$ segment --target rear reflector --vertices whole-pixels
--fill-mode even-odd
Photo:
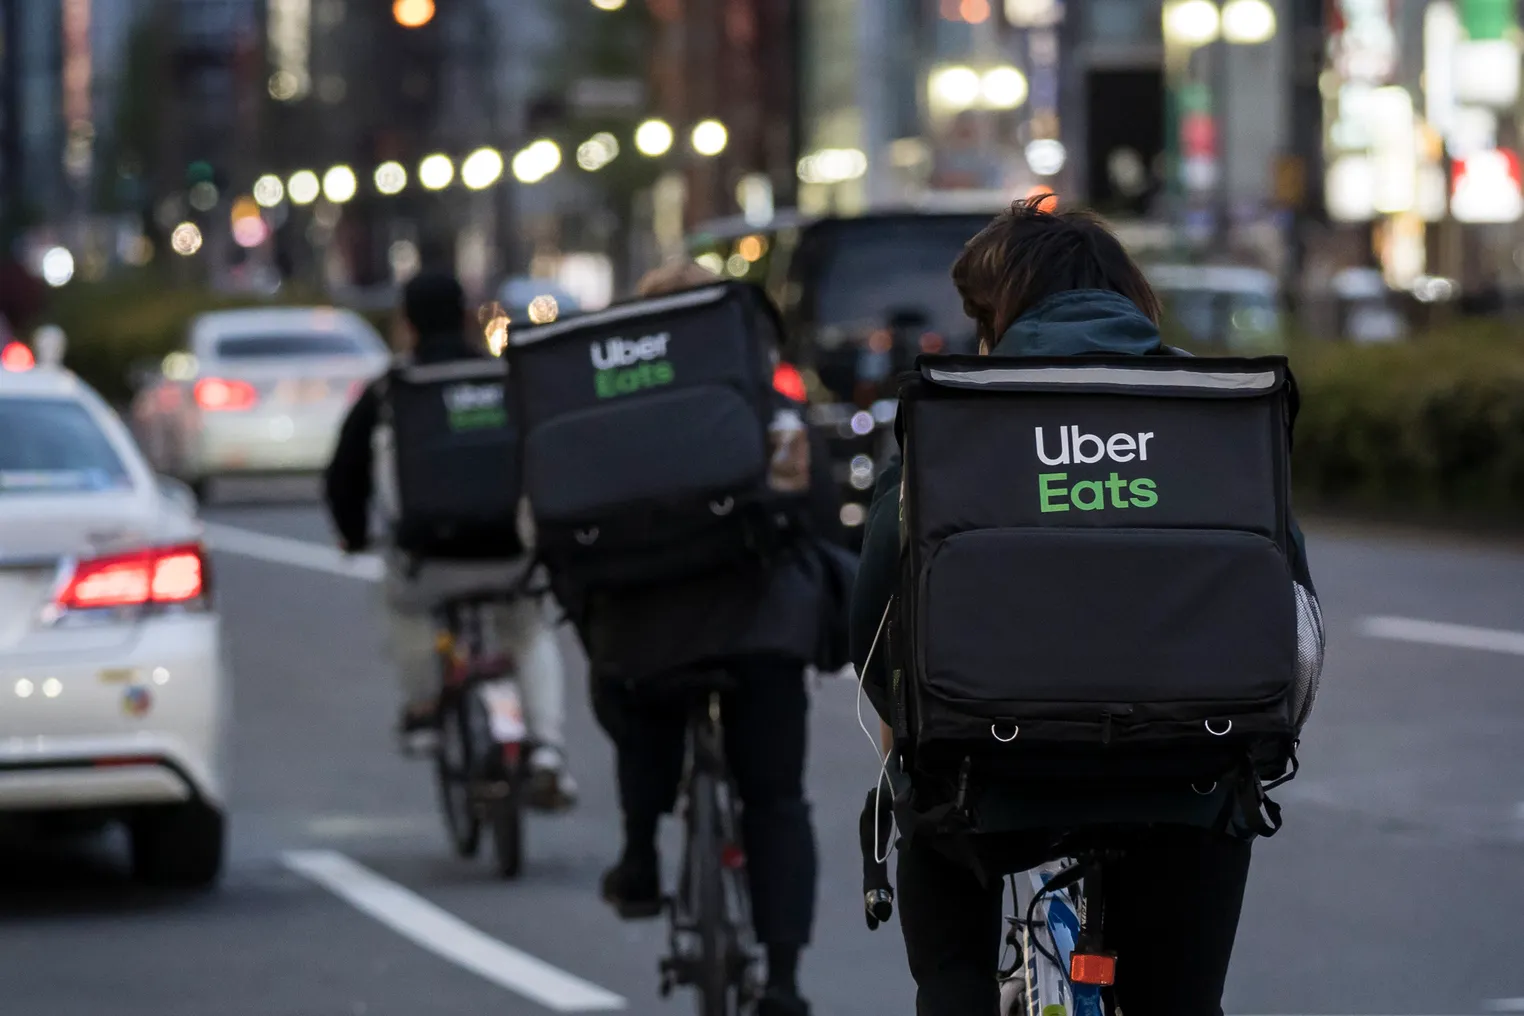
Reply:
[[[0,368],[14,372],[23,372],[32,369],[35,365],[35,358],[30,348],[20,342],[12,341],[0,349]]]
[[[194,387],[194,395],[197,405],[202,409],[208,411],[237,411],[252,408],[258,400],[257,391],[252,385],[244,381],[215,378],[204,378],[197,381]]]
[[[799,370],[791,364],[781,363],[775,369],[773,381],[775,390],[794,401],[802,402],[807,401],[807,388],[803,377]]]
[[[1115,984],[1116,956],[1107,954],[1086,954],[1076,953],[1071,956],[1070,978],[1073,983],[1094,986],[1111,986]]]
[[[182,603],[203,597],[205,590],[204,551],[199,545],[188,545],[150,549],[80,561],[55,602],[58,607],[67,610],[94,609]]]

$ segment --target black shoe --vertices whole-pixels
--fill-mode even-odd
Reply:
[[[796,989],[790,987],[768,986],[757,1003],[756,1012],[757,1016],[809,1016],[811,1010],[808,1002],[799,995]]]
[[[397,732],[400,750],[406,756],[416,758],[432,755],[438,743],[438,719],[437,708],[414,704],[404,708],[398,723]]]
[[[601,885],[602,898],[614,908],[621,918],[627,920],[648,919],[661,915],[663,903],[660,886],[659,861],[653,853],[650,857],[633,857],[627,853],[618,864],[604,873]]]
[[[566,770],[564,759],[558,750],[542,747],[531,754],[529,763],[528,800],[531,808],[544,812],[562,812],[574,807],[578,799],[578,788],[576,782]]]

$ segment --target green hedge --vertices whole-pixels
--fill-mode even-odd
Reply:
[[[1524,337],[1496,323],[1463,326],[1400,344],[1363,347],[1316,341],[1298,343],[1291,356],[1302,398],[1295,439],[1294,470],[1299,496],[1313,505],[1352,507],[1399,515],[1457,511],[1524,520]]]

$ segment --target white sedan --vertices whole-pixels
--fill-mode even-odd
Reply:
[[[129,830],[134,871],[151,883],[200,886],[217,880],[223,860],[226,794],[223,759],[227,677],[218,616],[212,603],[206,557],[190,491],[154,476],[118,416],[89,388],[65,370],[0,368],[0,721],[0,814],[121,819]]]
[[[322,307],[237,309],[203,314],[191,324],[186,348],[166,356],[160,372],[139,389],[130,409],[131,424],[149,460],[158,471],[182,479],[204,498],[211,479],[232,474],[257,475],[316,472],[328,464],[344,415],[365,384],[385,370],[391,360],[384,340],[364,319],[350,311]]]

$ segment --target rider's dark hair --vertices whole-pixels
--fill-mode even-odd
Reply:
[[[466,321],[464,292],[459,282],[450,274],[438,272],[425,272],[416,276],[405,285],[403,292],[403,311],[408,321],[420,335],[457,334],[462,333]]]
[[[1043,207],[1054,199],[1046,196],[1015,202],[968,242],[952,269],[952,278],[963,300],[965,313],[976,322],[980,342],[991,349],[1018,318],[1047,297],[1069,290],[1096,289],[1113,291],[1129,299],[1156,324],[1160,315],[1160,303],[1140,269],[1098,217],[1084,211],[1051,212]]]

